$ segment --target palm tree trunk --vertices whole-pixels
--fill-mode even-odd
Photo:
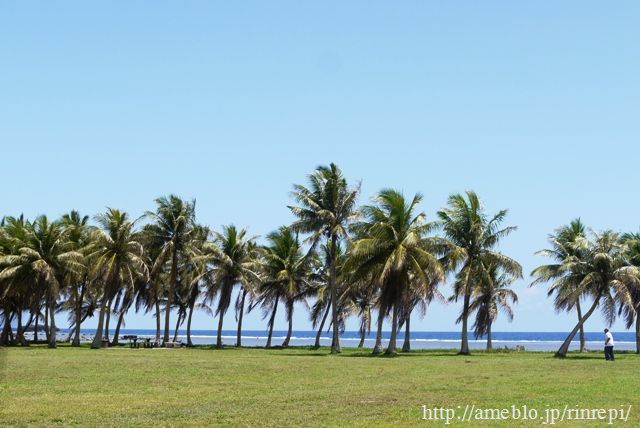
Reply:
[[[3,310],[4,318],[4,323],[2,331],[2,334],[0,334],[0,345],[8,345],[9,343],[9,333],[11,329],[11,316],[10,312],[6,309]]]
[[[222,336],[223,318],[223,314],[221,310],[219,314],[218,326],[217,335],[216,348],[220,349],[223,347],[221,334]]]
[[[404,341],[403,345],[402,352],[410,352],[411,349],[410,344],[410,315],[412,314],[408,313],[405,322],[405,332]]]
[[[36,310],[35,318],[34,337],[34,342],[37,342],[38,340],[39,319],[39,309]],[[1,343],[2,343],[1,339],[0,342]]]
[[[24,331],[22,323],[22,310],[18,310],[17,313],[17,324],[16,341],[22,346],[28,346],[28,344],[24,336]]]
[[[126,308],[122,307],[119,315],[115,331],[113,340],[111,343],[112,347],[119,344],[119,336],[121,325],[122,324]]]
[[[277,310],[277,308],[279,300],[279,293],[276,297],[276,298],[272,314],[269,321],[269,329],[267,341],[265,348],[269,348],[271,347],[271,343],[272,337],[275,318]]]
[[[640,318],[636,313],[636,322],[635,326],[636,332],[636,353],[639,354],[640,354]]]
[[[292,333],[293,310],[293,300],[291,300],[287,303],[288,309],[288,330],[286,338],[283,343],[281,347],[288,347]]]
[[[580,353],[584,352],[585,348],[585,339],[584,326],[583,324],[580,328],[579,332],[580,342]],[[576,307],[578,319],[578,322],[582,317],[581,309],[579,301],[577,302],[576,303]]]
[[[314,348],[316,348],[316,349],[320,347],[320,340],[322,333],[331,305],[331,301],[329,301],[325,310],[324,314],[317,332],[316,337]]]
[[[463,311],[462,318],[461,346],[459,353],[461,355],[470,355],[469,349],[468,342],[468,317],[470,301],[470,294],[465,294],[464,299]]]
[[[101,300],[101,304],[100,311],[98,319],[98,323],[93,341],[91,345],[91,349],[100,349],[102,345],[102,337],[104,320],[106,309],[107,299],[105,295]]]
[[[236,347],[241,347],[241,341],[242,325],[244,309],[245,299],[247,294],[247,290],[243,287],[242,294],[239,311],[237,330],[237,334]]]
[[[392,318],[392,327],[390,339],[388,347],[385,354],[391,355],[397,353],[397,349],[396,345],[397,337],[398,313],[398,305],[394,303]]]
[[[160,342],[161,318],[161,314],[160,310],[159,299],[156,297],[155,305],[156,311],[156,344]]]
[[[80,346],[80,337],[82,310],[82,303],[83,303],[86,286],[86,280],[82,283],[79,301],[76,302],[76,309],[75,320],[76,326],[74,338],[72,342],[72,346],[76,347]]]
[[[366,328],[363,321],[360,330],[360,341],[358,345],[358,348],[363,348],[364,346],[365,339],[366,333]]]
[[[186,331],[187,337],[187,346],[192,348],[193,344],[191,338],[191,329],[192,315],[194,310],[195,302],[194,302],[190,305],[189,310],[189,312],[187,322],[187,333]]]
[[[337,236],[332,233],[331,242],[330,273],[330,288],[332,313],[332,322],[333,332],[331,350],[332,354],[340,353],[341,351],[339,335],[339,330],[338,309],[339,303],[337,299],[336,269],[337,255]]]
[[[491,321],[489,321],[489,325],[487,327],[487,350],[492,350],[492,332],[491,330],[492,326]]]
[[[379,311],[376,339],[372,354],[380,354],[382,351],[382,328],[384,317],[383,313],[385,312],[382,310]]]
[[[600,295],[595,299],[593,304],[586,314],[582,317],[572,331],[565,340],[555,355],[557,357],[562,358],[566,357],[569,347],[573,339],[578,331],[583,325],[586,320],[590,317],[597,307],[599,303]]]
[[[44,323],[44,327],[46,340],[48,343],[50,335],[49,324],[49,307],[47,303],[45,302],[45,310]]]
[[[170,276],[169,292],[168,292],[166,308],[165,313],[165,323],[164,330],[163,345],[169,341],[170,318],[170,314],[173,296],[175,289],[177,277],[177,251],[175,246],[172,251],[172,262]]]
[[[55,314],[55,298],[50,297],[49,307],[50,323],[50,332],[49,337],[48,348],[56,348],[57,344],[56,343],[56,339],[57,331],[56,333]]]
[[[103,336],[105,340],[110,341],[110,333],[109,329],[111,316],[112,305],[113,303],[113,299],[109,299],[106,316],[105,325]]]
[[[174,331],[173,342],[176,342],[179,328],[181,320],[181,315],[179,312],[178,316],[175,329]]]

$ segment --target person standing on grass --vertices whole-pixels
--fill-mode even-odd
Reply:
[[[613,353],[614,343],[613,337],[609,329],[604,328],[605,338],[605,360],[610,361],[614,361],[614,351]]]

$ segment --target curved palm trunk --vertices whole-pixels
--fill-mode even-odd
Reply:
[[[377,327],[376,339],[374,347],[372,352],[375,356],[375,354],[380,354],[382,351],[382,328],[384,317],[383,312],[381,309],[379,312]]]
[[[288,310],[288,330],[286,338],[283,343],[281,347],[288,347],[292,333],[293,311],[293,302],[292,300],[287,302]]]
[[[83,303],[86,286],[86,281],[83,281],[81,288],[80,297],[76,303],[75,314],[75,322],[76,326],[74,336],[72,343],[72,346],[76,347],[80,346],[80,334],[82,319],[81,321],[82,315],[82,303]]]
[[[582,317],[572,331],[565,340],[555,355],[557,357],[562,358],[566,357],[570,345],[573,339],[586,320],[590,317],[597,307],[599,303],[600,295],[595,299],[593,304],[586,314]]]
[[[579,332],[580,344],[580,353],[584,352],[585,348],[585,339],[584,326],[583,324],[580,328]],[[578,322],[582,317],[581,309],[579,301],[577,302],[576,303],[576,307],[578,319]]]
[[[111,343],[112,347],[119,344],[119,337],[120,331],[124,316],[126,308],[121,308],[116,327],[113,340]]]
[[[402,352],[408,352],[411,350],[410,343],[410,315],[412,314],[408,313],[405,322],[405,330],[404,341],[403,345]]]
[[[9,335],[11,328],[11,315],[9,311],[5,309],[3,312],[4,316],[4,323],[3,327],[2,334],[0,334],[0,345],[8,345],[9,343]]]
[[[106,310],[107,299],[103,296],[101,303],[100,311],[98,319],[98,323],[93,341],[91,345],[91,349],[100,349],[102,345],[102,338],[104,319],[105,314]]]
[[[174,331],[173,342],[176,342],[178,333],[178,331],[181,321],[181,315],[179,312],[177,322],[176,321],[176,326]]]
[[[390,339],[387,350],[386,349],[386,354],[396,354],[397,352],[396,341],[397,343],[397,335],[398,315],[398,311],[397,304],[394,304],[392,318],[392,328],[391,332]]]
[[[486,349],[488,350],[492,350],[492,331],[491,329],[492,327],[491,320],[487,328],[487,342]]]
[[[320,347],[320,341],[323,329],[330,310],[331,308],[331,301],[329,301],[325,310],[324,314],[317,332],[314,347],[316,349]]]
[[[56,333],[55,314],[55,300],[52,296],[49,303],[50,307],[49,306],[50,324],[50,332],[49,337],[48,348],[57,348],[56,340],[57,332]]]
[[[244,310],[245,300],[247,294],[247,290],[243,288],[239,311],[237,330],[237,334],[236,347],[241,347],[241,342],[242,326]]]
[[[189,310],[189,312],[187,322],[187,333],[186,331],[187,337],[187,346],[192,348],[193,344],[191,338],[191,329],[192,315],[194,310],[195,302],[194,302],[190,305]]]
[[[35,315],[35,319],[34,336],[34,342],[37,342],[38,340],[39,319],[39,309],[38,309]],[[2,340],[0,340],[0,343],[2,343]]]
[[[470,300],[470,294],[466,293],[464,297],[464,302],[462,318],[461,346],[459,353],[461,355],[469,355],[470,353],[468,343],[468,319]]]
[[[220,349],[221,348],[223,347],[221,334],[222,336],[223,319],[224,315],[223,315],[222,311],[220,311],[219,316],[217,334],[216,348]]]
[[[271,348],[271,343],[273,331],[274,323],[278,305],[279,299],[279,293],[276,297],[273,311],[269,321],[269,329],[267,341],[265,348]]]
[[[165,314],[165,323],[164,330],[163,345],[169,341],[170,327],[170,314],[173,296],[175,292],[175,289],[177,277],[177,252],[174,245],[172,253],[172,262],[170,276],[169,292],[168,293]]]
[[[338,306],[337,301],[336,266],[337,255],[336,251],[337,247],[337,237],[334,233],[331,238],[330,276],[330,288],[331,300],[334,304],[331,305],[332,309],[332,322],[333,332],[331,350],[331,354],[341,353],[339,334]]]

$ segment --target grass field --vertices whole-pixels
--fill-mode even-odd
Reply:
[[[149,425],[162,426],[350,426],[393,425],[440,426],[444,422],[424,420],[422,406],[461,408],[455,417],[461,416],[466,404],[496,409],[526,406],[539,412],[536,421],[473,421],[462,423],[455,418],[450,422],[455,426],[540,426],[549,408],[615,408],[637,404],[640,358],[634,354],[619,354],[615,363],[604,362],[600,353],[574,354],[561,361],[546,353],[477,353],[469,357],[455,355],[454,351],[424,351],[391,358],[370,356],[364,352],[348,349],[340,356],[327,355],[327,349],[313,350],[296,348],[276,350],[250,349],[141,349],[115,348],[98,350],[64,347],[53,350],[35,346],[28,348],[0,348],[0,425],[17,426],[121,426]],[[603,426],[603,421],[565,421],[558,426]],[[640,425],[640,408],[632,408],[626,427]]]

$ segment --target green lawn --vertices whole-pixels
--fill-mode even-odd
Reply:
[[[600,353],[573,355],[561,361],[546,353],[477,353],[469,357],[458,356],[452,351],[417,352],[392,358],[376,357],[351,349],[338,356],[328,356],[326,348],[316,351],[296,348],[279,350],[247,349],[139,349],[117,348],[96,350],[61,347],[54,351],[34,346],[30,348],[0,348],[0,425],[32,426],[71,425],[85,426],[156,425],[162,426],[205,425],[244,426],[334,426],[410,425],[439,426],[443,423],[424,420],[421,406],[463,408],[468,404],[486,408],[509,408],[513,405],[537,409],[541,418],[547,408],[615,408],[638,404],[640,358],[634,354],[619,354],[616,363],[605,362]],[[484,421],[485,426],[541,425],[541,420],[510,422]],[[572,421],[558,426],[603,426],[603,421]],[[626,427],[640,424],[640,408],[632,408]],[[454,419],[451,425],[474,426],[481,422],[462,423]]]

